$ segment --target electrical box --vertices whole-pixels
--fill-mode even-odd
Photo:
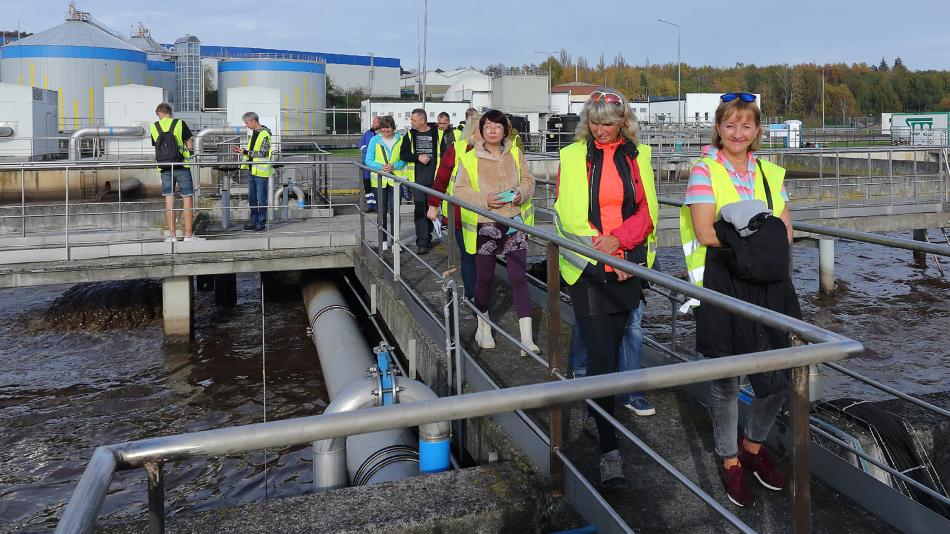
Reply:
[[[28,86],[0,83],[0,127],[6,135],[0,136],[0,159],[5,160],[23,161],[53,159],[59,154],[57,92]]]

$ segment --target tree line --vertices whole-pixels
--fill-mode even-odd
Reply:
[[[878,64],[856,63],[777,65],[760,66],[738,63],[732,67],[692,66],[683,64],[681,79],[682,92],[718,92],[743,91],[762,94],[762,110],[766,116],[802,120],[809,125],[820,124],[822,108],[822,75],[823,71],[826,125],[849,125],[856,122],[879,121],[881,112],[907,112],[950,111],[950,71],[910,71],[897,56],[890,65],[883,57]],[[608,85],[621,91],[630,99],[643,101],[653,96],[675,96],[677,92],[677,67],[676,63],[639,66],[630,65],[619,53],[609,63],[602,54],[594,65],[582,57],[574,58],[564,49],[557,57],[551,57],[540,64],[526,65],[517,68],[546,71],[550,68],[553,85],[576,81]],[[505,65],[491,65],[485,69],[490,73],[508,70]]]

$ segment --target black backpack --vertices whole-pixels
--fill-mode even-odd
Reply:
[[[168,131],[162,131],[159,120],[155,122],[155,127],[158,133],[155,143],[155,151],[156,161],[160,163],[172,163],[183,162],[184,158],[174,133],[176,127],[179,120],[174,118]]]

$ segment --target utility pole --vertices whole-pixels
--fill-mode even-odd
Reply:
[[[825,128],[825,72],[832,68],[827,66],[822,68],[822,73],[821,81],[822,79],[821,91],[822,113],[822,130],[826,129]]]
[[[425,109],[426,93],[426,66],[427,24],[428,0],[424,0],[423,28],[422,37],[422,63],[421,67],[422,83],[421,107]]]
[[[673,26],[677,29],[677,90],[678,104],[679,122],[684,122],[684,117],[683,104],[681,96],[681,54],[680,56],[681,46],[680,25],[661,19],[657,19],[657,21]]]
[[[552,76],[552,66],[554,55],[558,52],[554,51],[546,52],[548,51],[533,51],[537,54],[542,54],[548,56],[548,97],[549,101],[548,110],[550,113],[550,105],[551,91],[553,83]]]

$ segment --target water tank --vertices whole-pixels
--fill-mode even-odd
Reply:
[[[203,99],[203,77],[200,55],[200,40],[192,35],[187,35],[176,40],[175,45],[175,52],[176,56],[175,69],[177,88],[177,100],[176,111],[194,112],[201,111]]]
[[[225,59],[220,61],[218,69],[218,92],[222,107],[228,107],[227,99],[228,89],[239,87],[261,87],[279,89],[281,97],[281,123],[282,133],[286,135],[306,135],[312,132],[325,132],[326,114],[318,112],[326,108],[326,63],[316,61],[268,58],[254,58],[252,59]]]
[[[101,123],[103,115],[103,91],[105,86],[132,84],[144,84],[146,72],[146,53],[91,23],[87,13],[73,12],[65,23],[0,48],[0,76],[5,82],[57,91],[58,131],[69,131]]]
[[[580,121],[580,116],[576,114],[570,113],[568,114],[556,114],[549,117],[546,124],[545,145],[546,152],[556,152],[574,141],[576,129]]]

